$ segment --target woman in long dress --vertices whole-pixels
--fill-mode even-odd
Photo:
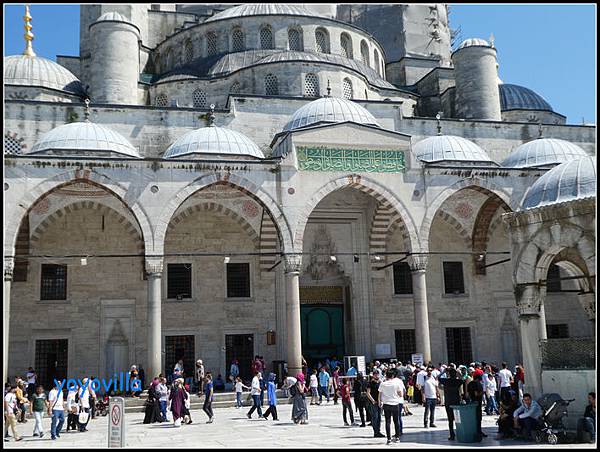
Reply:
[[[184,379],[180,378],[175,380],[174,386],[168,399],[171,401],[171,409],[175,426],[177,427],[181,426],[182,419],[184,415],[184,408],[185,404],[186,394],[182,387],[183,380]]]
[[[157,393],[156,388],[159,383],[159,379],[155,378],[152,382],[148,391],[148,398],[146,402],[145,409],[145,415],[143,423],[146,424],[150,423],[161,422],[162,418],[160,409],[159,396]]]
[[[292,387],[290,392],[291,392],[293,400],[292,415],[292,420],[297,424],[306,424],[308,419],[308,412],[305,393],[306,391],[304,376],[301,372],[296,375],[296,383]]]

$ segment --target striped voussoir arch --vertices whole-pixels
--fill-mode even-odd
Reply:
[[[176,215],[169,224],[167,230],[168,231],[172,230],[179,223],[191,215],[197,212],[212,212],[219,213],[233,220],[246,232],[247,232],[253,242],[253,244],[257,249],[259,246],[259,238],[257,233],[251,224],[247,222],[245,218],[227,207],[221,204],[213,202],[203,202],[191,206]]]
[[[394,215],[394,209],[390,204],[384,201],[385,202],[379,202],[373,216],[370,232],[369,243],[369,249],[371,265],[372,270],[376,270],[376,267],[386,264],[386,255],[382,253],[386,251],[387,236],[390,222]],[[379,260],[375,259],[379,256]]]
[[[262,254],[265,253],[276,253],[277,249],[278,235],[277,228],[265,209],[263,209],[260,232],[260,243],[259,247],[260,257],[260,272],[266,272],[277,262],[278,256],[275,254]]]
[[[460,221],[446,211],[440,209],[436,213],[434,218],[438,218],[446,223],[459,234],[460,237],[464,240],[466,245],[466,249],[470,249],[471,241],[471,233],[464,227]]]
[[[65,206],[48,215],[36,228],[31,235],[30,242],[32,246],[39,240],[47,229],[54,223],[64,216],[82,209],[91,209],[96,211],[109,219],[113,219],[124,227],[127,233],[138,245],[138,253],[144,254],[144,243],[137,227],[133,224],[124,216],[112,208],[100,203],[93,201],[86,200],[76,202]]]

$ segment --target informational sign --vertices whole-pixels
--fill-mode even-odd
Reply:
[[[376,348],[375,353],[377,357],[382,358],[387,357],[392,354],[391,353],[391,344],[376,344]]]
[[[109,397],[109,411],[108,434],[108,448],[121,448],[125,447],[124,408],[124,399],[121,397]]]
[[[354,367],[357,372],[361,372],[364,375],[366,375],[366,365],[364,356],[344,356],[345,368],[346,373],[350,367]]]
[[[419,365],[420,366],[424,364],[423,355],[422,353],[416,353],[411,355],[411,360],[415,365]]]
[[[364,375],[366,375],[366,368],[365,357],[363,356],[357,356],[357,368],[358,372],[360,372]]]

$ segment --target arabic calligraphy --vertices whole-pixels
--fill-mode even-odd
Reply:
[[[405,157],[403,151],[395,150],[367,150],[297,147],[296,151],[300,170],[317,171],[340,171],[345,172],[349,171],[362,172],[405,172]]]

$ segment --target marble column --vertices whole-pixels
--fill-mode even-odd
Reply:
[[[11,285],[13,276],[14,264],[14,258],[4,258],[4,282],[3,305],[3,381],[7,382],[8,370],[9,342],[10,338],[9,334],[10,320],[10,299]]]
[[[146,375],[149,380],[160,374],[162,370],[161,338],[162,340],[161,315],[162,311],[161,306],[162,302],[161,287],[161,283],[163,267],[163,259],[162,258],[146,258],[146,269],[148,281],[147,327],[147,348],[148,354],[146,371]]]
[[[540,340],[546,340],[547,338],[547,329],[546,322],[545,309],[545,305],[543,302],[540,304],[539,317],[539,334]]]
[[[413,289],[414,309],[415,331],[416,353],[423,353],[423,358],[425,365],[432,360],[431,351],[429,325],[426,280],[426,275],[427,257],[423,256],[412,256],[407,260],[411,269]]]
[[[286,326],[286,348],[288,375],[293,376],[302,371],[302,356],[301,333],[300,299],[299,288],[299,277],[301,266],[301,255],[297,254],[287,254],[283,256],[286,285],[286,305],[287,309]]]
[[[542,381],[542,351],[540,343],[542,334],[540,330],[540,307],[544,304],[538,287],[531,285],[523,286],[518,284],[515,290],[522,345],[523,363],[526,374],[524,389],[525,392],[530,392],[535,400],[543,393]]]

